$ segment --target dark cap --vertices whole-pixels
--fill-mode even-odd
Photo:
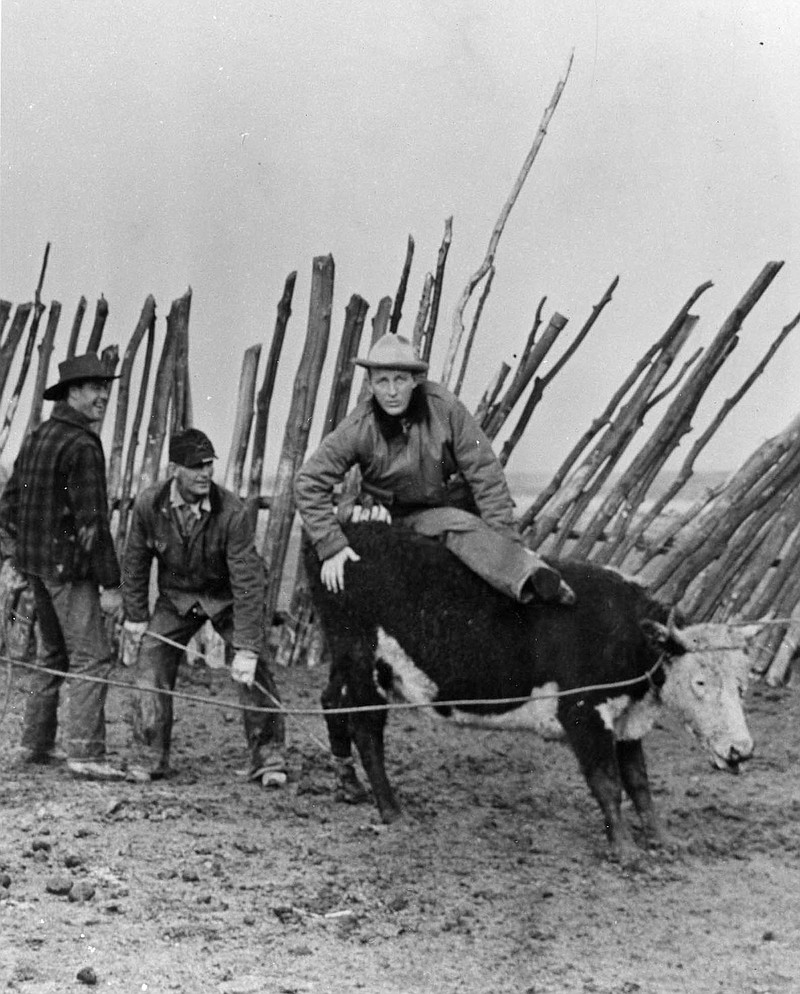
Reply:
[[[169,445],[169,461],[190,468],[196,467],[209,460],[216,458],[216,454],[208,437],[200,430],[193,428],[189,428],[172,436]]]
[[[76,382],[90,380],[97,380],[110,381],[119,377],[110,372],[94,352],[90,352],[83,355],[71,357],[59,364],[59,380],[44,391],[43,396],[44,400],[60,400],[67,396],[69,385]]]

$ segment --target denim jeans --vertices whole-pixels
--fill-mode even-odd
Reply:
[[[35,600],[39,632],[36,663],[40,666],[75,675],[108,678],[112,665],[112,649],[105,630],[97,584],[88,580],[54,584],[33,576],[30,580]],[[105,755],[105,704],[108,687],[104,684],[74,679],[67,681],[64,721],[64,747],[69,759],[96,759]],[[34,671],[30,679],[23,727],[22,746],[36,754],[47,754],[55,745],[60,690],[65,682],[64,677]]]
[[[169,769],[173,719],[173,698],[168,694],[153,693],[154,689],[174,691],[183,650],[145,635],[142,641],[136,668],[136,683],[140,689],[134,702],[133,719],[134,736],[139,744],[138,759],[154,772],[165,773]],[[258,711],[243,711],[243,725],[253,769],[270,767],[283,768],[282,751],[286,734],[283,714]],[[159,597],[147,629],[184,646],[209,618],[199,608],[180,615],[166,597]],[[255,686],[249,687],[239,683],[239,700],[241,704],[263,708],[274,708],[279,698],[269,667],[267,655],[263,649],[258,655],[255,679],[269,694],[264,693]],[[233,609],[228,608],[210,620],[225,642],[226,661],[229,665],[233,655]]]

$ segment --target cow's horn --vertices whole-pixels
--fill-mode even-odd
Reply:
[[[667,621],[667,627],[670,635],[674,637],[677,631],[676,618],[676,609],[674,605],[670,609]]]

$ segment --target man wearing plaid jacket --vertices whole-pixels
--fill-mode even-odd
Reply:
[[[97,430],[103,419],[113,377],[93,352],[61,362],[59,381],[44,392],[44,399],[56,401],[50,418],[25,439],[0,500],[0,525],[5,553],[33,589],[39,628],[37,665],[52,672],[35,672],[31,679],[23,726],[21,757],[24,762],[46,763],[57,757],[56,740],[59,693],[65,678],[56,674],[106,678],[113,664],[111,646],[104,623],[104,614],[121,620],[120,571],[109,526],[104,452]],[[108,688],[103,682],[69,680],[63,735],[68,768],[77,777],[102,780],[122,780],[126,773],[106,760],[105,703]]]

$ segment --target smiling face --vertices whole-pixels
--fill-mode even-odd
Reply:
[[[70,384],[66,400],[69,405],[91,421],[96,423],[101,421],[104,416],[110,392],[111,380],[90,379]]]
[[[408,408],[416,381],[414,374],[405,370],[391,369],[370,369],[369,374],[369,382],[372,393],[377,403],[385,413],[394,416],[401,416]]]

